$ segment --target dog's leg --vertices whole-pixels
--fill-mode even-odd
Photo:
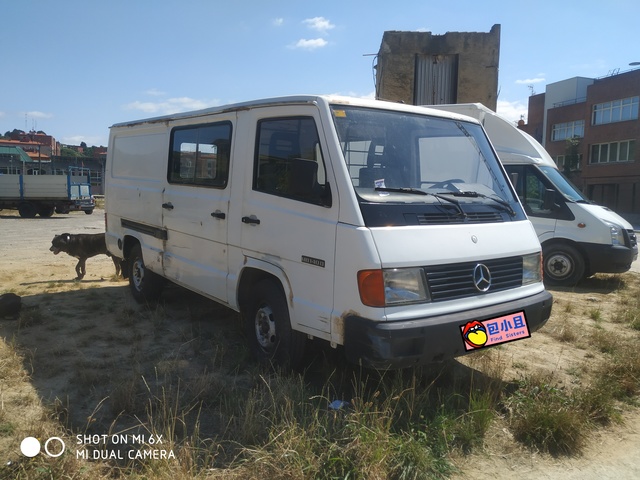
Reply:
[[[80,259],[77,264],[76,266],[77,280],[82,280],[86,273],[86,270],[85,265],[86,259]]]

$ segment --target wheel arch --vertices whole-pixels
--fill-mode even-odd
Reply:
[[[544,250],[551,247],[556,245],[560,246],[564,245],[569,246],[573,248],[578,251],[582,258],[585,266],[585,275],[589,275],[590,269],[590,265],[589,258],[584,249],[580,245],[580,244],[572,240],[564,238],[551,238],[541,243],[542,250],[544,256]]]
[[[295,324],[292,306],[293,306],[293,294],[290,282],[288,278],[282,269],[270,263],[252,259],[247,259],[245,265],[239,274],[239,278],[237,286],[237,305],[241,313],[245,311],[250,299],[253,286],[263,280],[271,280],[278,285],[286,299],[292,324]]]

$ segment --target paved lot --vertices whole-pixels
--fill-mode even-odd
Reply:
[[[8,263],[13,264],[27,260],[41,259],[43,254],[53,258],[52,254],[48,251],[53,237],[57,234],[68,233],[99,233],[105,231],[104,216],[104,210],[96,208],[91,216],[81,212],[75,212],[64,215],[55,214],[49,218],[36,217],[32,219],[22,218],[18,216],[17,212],[4,210],[0,211],[0,253],[5,260],[10,259]]]

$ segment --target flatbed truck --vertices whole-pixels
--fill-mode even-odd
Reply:
[[[80,210],[88,214],[93,213],[95,202],[91,194],[90,169],[73,167],[64,175],[0,174],[0,210],[5,209],[17,210],[22,218],[34,218],[37,214],[41,217],[49,217],[56,213],[62,214]]]

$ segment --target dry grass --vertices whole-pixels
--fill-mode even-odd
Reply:
[[[637,276],[594,278],[587,290],[557,291],[552,321],[532,339],[483,351],[437,370],[427,369],[379,374],[346,366],[336,351],[315,348],[303,375],[264,372],[251,362],[231,313],[178,289],[169,291],[160,306],[140,307],[129,302],[125,288],[84,288],[83,283],[43,284],[45,293],[32,294],[32,304],[17,320],[3,322],[0,346],[0,451],[12,464],[0,467],[1,478],[143,478],[147,479],[228,478],[444,478],[452,474],[451,455],[481,451],[488,431],[500,426],[528,449],[558,455],[577,455],[589,440],[591,432],[620,419],[622,407],[636,404],[640,387],[640,355],[636,349],[640,311]],[[144,435],[163,439],[162,450],[173,453],[169,459],[117,459],[86,461],[75,452],[86,450],[118,451],[114,444],[76,445],[75,435]],[[19,454],[19,442],[26,436],[63,438],[69,449],[57,460],[41,455],[29,460]],[[345,400],[346,406],[334,411],[329,405],[334,400]],[[155,448],[148,442],[133,446],[137,452]]]

